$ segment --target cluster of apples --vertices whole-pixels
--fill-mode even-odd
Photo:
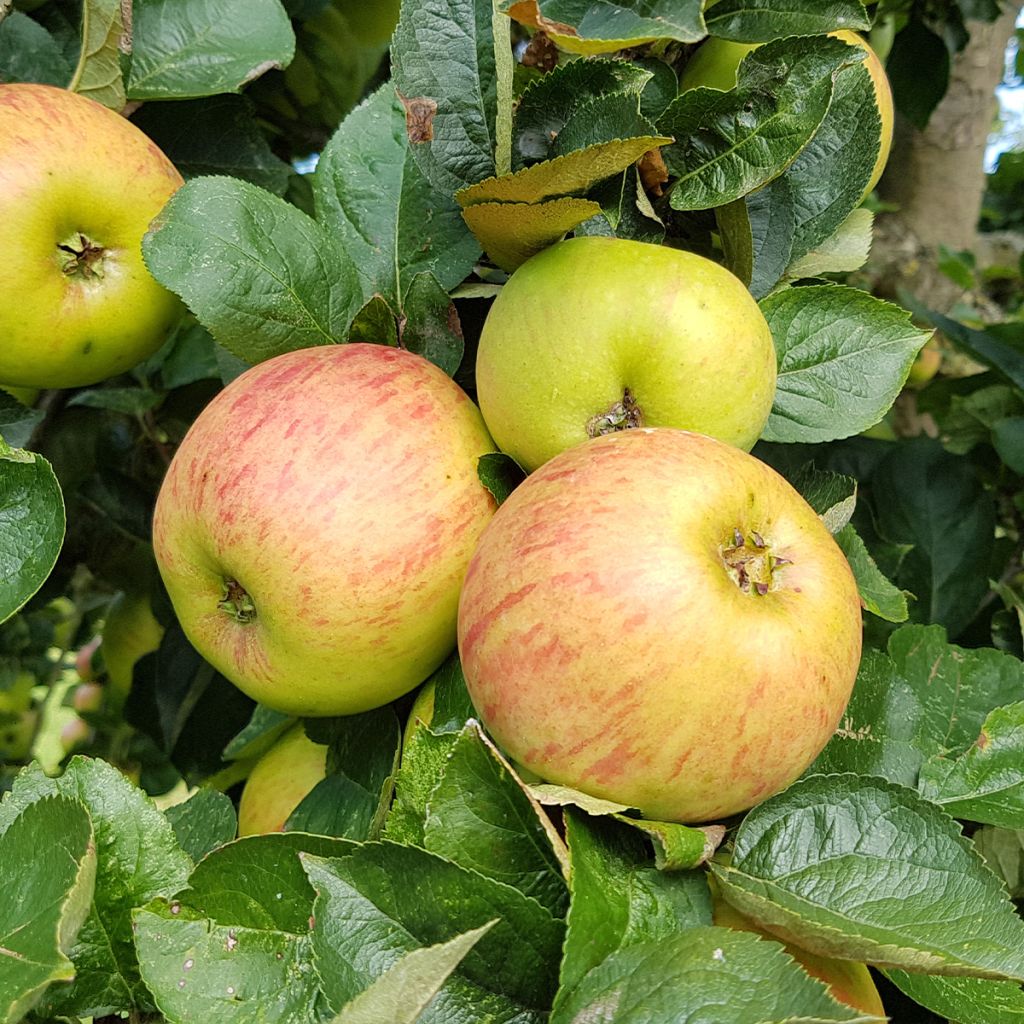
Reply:
[[[368,344],[317,347],[267,360],[231,383],[199,416],[170,464],[154,513],[154,547],[164,581],[184,630],[202,655],[249,695],[272,709],[299,716],[347,715],[383,705],[417,687],[458,645],[472,700],[485,725],[511,757],[543,778],[637,808],[651,818],[696,823],[739,812],[791,783],[824,747],[847,703],[860,657],[860,603],[847,561],[816,514],[783,478],[744,451],[758,438],[771,406],[776,370],[771,334],[755,302],[737,279],[711,260],[669,248],[607,238],[577,238],[553,246],[515,272],[488,314],[478,350],[477,381],[482,411],[437,367],[408,351]],[[499,509],[478,476],[478,461],[495,448],[492,438],[532,473]]]

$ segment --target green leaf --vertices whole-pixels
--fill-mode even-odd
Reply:
[[[924,797],[938,804],[955,817],[1011,829],[1024,829],[1024,701],[994,709],[988,716],[975,743],[957,759],[933,757],[922,766],[919,788]]]
[[[556,1010],[589,972],[617,950],[649,941],[664,942],[679,933],[692,934],[688,929],[712,923],[711,897],[703,871],[695,871],[667,874],[654,868],[647,843],[638,831],[608,818],[593,818],[574,810],[565,811],[566,835],[571,861],[570,887],[571,899]]]
[[[237,831],[237,817],[233,803],[225,794],[211,788],[203,788],[196,791],[188,800],[168,808],[165,814],[173,829],[179,844],[192,860],[197,862],[214,850],[233,840]]]
[[[826,116],[833,95],[833,79],[841,69],[864,58],[864,53],[835,39],[818,37],[807,39],[788,39],[770,43],[748,54],[738,67],[736,88],[727,92],[705,87],[684,90],[658,121],[658,129],[676,140],[663,151],[670,173],[678,179],[670,192],[670,205],[677,210],[709,209],[734,201],[766,184],[785,170],[810,141]]]
[[[462,360],[464,349],[464,339],[457,311],[447,292],[430,271],[415,275],[406,295],[402,318],[399,324],[399,340],[402,347],[425,357],[450,375],[454,375]]]
[[[1004,882],[1011,897],[1017,901],[1024,897],[1024,830],[1010,830],[989,826],[984,826],[974,833],[973,837],[976,847],[992,871]]]
[[[748,286],[754,298],[761,299],[774,288],[790,265],[795,224],[793,200],[788,182],[784,176],[776,179],[766,187],[718,208],[715,212],[728,268]]]
[[[591,200],[565,197],[538,203],[525,203],[485,202],[468,207],[463,213],[466,222],[490,258],[502,269],[511,272],[532,256],[558,241],[587,219],[601,213],[601,205]]]
[[[187,99],[238,91],[248,82],[271,69],[285,67],[293,58],[296,41],[287,15],[279,0],[247,0],[244,18],[240,18],[231,0],[134,0],[132,21],[133,57],[126,87],[130,100]]]
[[[919,437],[896,445],[879,463],[871,479],[877,530],[889,542],[912,545],[895,578],[896,585],[916,595],[918,601],[910,607],[912,619],[944,625],[954,638],[969,624],[988,590],[989,567],[994,545],[995,513],[991,494],[985,489],[969,459],[948,454],[937,441]]]
[[[793,248],[793,257],[798,260],[826,241],[859,206],[872,176],[879,153],[882,125],[873,82],[866,66],[862,63],[843,70],[837,77],[830,106],[813,138],[785,173],[793,200],[795,218]]]
[[[400,749],[401,737],[398,719],[390,705],[366,713],[336,718],[306,720],[306,734],[313,742],[328,745],[327,777],[315,786],[288,818],[286,829],[359,840],[378,837],[381,819],[390,803]]]
[[[362,301],[355,267],[340,244],[310,218],[284,200],[234,178],[196,178],[181,188],[155,219],[142,243],[147,266],[160,282],[183,297],[199,320],[226,349],[251,363],[304,347],[343,342]]]
[[[693,869],[708,861],[721,843],[726,831],[725,826],[715,825],[694,828],[671,822],[661,822],[634,818],[615,813],[614,818],[648,836],[653,843],[655,854],[655,865],[658,870],[670,872]]]
[[[0,82],[33,82],[63,87],[71,80],[72,68],[54,37],[40,24],[21,11],[12,10],[0,23]]]
[[[513,141],[513,165],[517,170],[529,164],[550,159],[556,155],[555,143],[568,122],[578,116],[580,108],[601,97],[617,96],[633,98],[633,111],[639,114],[639,103],[642,89],[653,78],[650,70],[621,60],[596,59],[563,63],[531,83],[524,91],[515,110]]]
[[[531,793],[539,803],[546,806],[577,807],[594,816],[616,815],[630,809],[627,805],[591,796],[569,787],[543,783],[531,785]]]
[[[30,409],[5,391],[0,390],[0,438],[14,449],[26,447],[30,441],[34,431],[44,417],[42,410]]]
[[[569,52],[588,55],[608,53],[660,40],[674,40],[691,44],[706,35],[699,0],[536,0],[501,0],[500,8],[521,22],[544,31],[563,49]]]
[[[785,273],[787,279],[796,280],[815,277],[831,273],[849,273],[857,270],[866,263],[870,252],[874,215],[864,207],[857,207],[836,229],[833,233],[788,266]]]
[[[884,971],[885,976],[898,988],[917,1003],[945,1018],[972,1024],[1020,1024],[1024,1019],[1024,993],[1019,984],[971,978],[942,977],[896,970]]]
[[[836,536],[836,540],[846,556],[854,573],[862,603],[867,611],[889,622],[905,622],[909,616],[907,596],[881,572],[853,525],[847,525]]]
[[[168,895],[184,884],[191,862],[178,845],[168,820],[116,769],[102,760],[74,757],[60,778],[48,779],[37,766],[24,770],[16,780],[11,794],[0,808],[0,830],[19,809],[42,797],[57,794],[83,802],[91,816],[98,856],[94,902],[69,954],[75,966],[75,981],[70,985],[49,989],[43,1001],[41,1011],[52,1016],[101,1016],[149,1005],[149,996],[139,976],[139,965],[133,944],[131,910],[157,896]]]
[[[790,482],[818,515],[831,534],[839,534],[848,524],[856,506],[857,492],[856,478],[828,470],[819,470],[812,462],[804,465],[793,475]]]
[[[309,938],[259,929],[227,926],[207,920],[201,913],[175,902],[155,901],[134,912],[136,939],[144,975],[162,1019],[170,1024],[192,1024],[199,1019],[210,1024],[308,1024],[311,1007],[319,1008],[319,986],[314,972],[309,969]]]
[[[1024,417],[1005,417],[994,424],[992,430],[992,443],[998,455],[1007,466],[1019,475],[1024,475]]]
[[[457,650],[452,654],[429,679],[426,684],[434,687],[433,713],[429,724],[432,732],[442,734],[459,734],[466,724],[476,713],[470,698]]]
[[[477,468],[481,482],[494,498],[499,506],[525,478],[525,473],[515,460],[503,453],[488,453],[479,458]]]
[[[429,798],[442,777],[448,754],[456,741],[456,733],[438,734],[425,726],[417,729],[403,750],[401,764],[396,780],[396,798],[385,820],[384,837],[389,840],[423,847],[424,843],[424,826]]]
[[[998,371],[1019,389],[1024,390],[1024,348],[1016,346],[1001,338],[994,332],[974,329],[930,309],[908,294],[901,292],[899,297],[902,305],[940,330],[947,339],[974,359]]]
[[[75,969],[67,956],[92,902],[96,871],[96,845],[88,812],[81,803],[58,795],[38,800],[21,811],[0,838],[0,860],[9,883],[0,889],[0,1021],[17,1022],[36,1004],[51,981],[71,981]]]
[[[893,92],[895,107],[916,129],[924,131],[932,112],[946,93],[949,85],[951,62],[950,48],[941,36],[924,24],[920,17],[914,16],[896,35],[886,65],[887,75]]]
[[[336,234],[357,269],[365,301],[378,294],[394,309],[401,308],[414,278],[423,273],[431,274],[446,292],[469,275],[481,251],[451,197],[434,190],[412,156],[405,125],[405,111],[390,83],[383,85],[346,118],[323,151],[313,182],[318,221],[332,234]]]
[[[806,775],[852,772],[862,776],[877,776],[911,788],[916,787],[920,767],[926,755],[918,747],[924,708],[921,697],[898,673],[891,659],[881,652],[869,648],[864,652],[851,698],[836,732],[808,771]]]
[[[548,198],[586,191],[600,181],[624,170],[650,150],[671,142],[666,136],[644,135],[595,144],[564,154],[504,176],[488,178],[458,192],[456,198],[466,213],[476,204],[505,203],[536,203]]]
[[[762,300],[761,307],[771,329],[778,358],[779,375],[775,401],[762,438],[767,441],[807,443],[834,440],[855,434],[879,422],[900,391],[916,355],[930,335],[912,326],[907,312],[856,289],[832,284],[782,290]]]
[[[423,832],[423,847],[457,864],[515,888],[533,898],[556,915],[563,915],[569,901],[564,874],[569,866],[564,844],[540,805],[533,800],[493,745],[488,741],[477,723],[471,721],[460,733],[448,754],[443,773],[427,800]]]
[[[102,387],[78,392],[67,403],[70,407],[78,406],[103,409],[133,416],[138,416],[157,407],[165,396],[148,388],[130,387]]]
[[[253,711],[250,721],[225,747],[222,754],[224,761],[254,759],[265,753],[296,719],[258,704]]]
[[[952,819],[908,789],[878,779],[835,775],[808,777],[753,809],[738,830],[731,866],[711,865],[726,901],[765,927],[818,954],[931,973],[1020,980],[1024,975],[1024,926],[999,883]]]
[[[81,46],[77,65],[67,88],[117,111],[123,110],[126,100],[125,89],[121,70],[119,44],[124,32],[121,0],[84,0],[82,7]]]
[[[418,1024],[431,1001],[460,962],[495,922],[462,934],[447,942],[415,950],[404,956],[343,1008],[330,1024],[380,1024],[384,1021],[394,1024]]]
[[[861,0],[787,0],[784,11],[780,8],[777,0],[720,0],[704,15],[709,34],[739,42],[750,43],[767,42],[787,36],[818,35],[841,29],[867,31],[871,26]]]
[[[414,847],[368,842],[341,859],[302,858],[317,894],[313,938],[315,963],[328,1003],[337,1010],[411,951],[498,920],[448,980],[421,1019],[438,1024],[486,1019],[537,1024],[544,1020],[554,989],[554,973],[559,959],[563,927],[546,909],[514,889]]]
[[[278,195],[285,193],[291,168],[274,154],[256,119],[254,106],[247,97],[224,94],[208,98],[171,103],[146,103],[132,119],[162,150],[186,179],[214,175],[227,175],[245,180]]]
[[[836,1021],[881,1022],[885,1019],[864,1015],[834,1001],[823,983],[807,975],[778,944],[750,934],[717,927],[700,927],[656,941],[647,941],[613,952],[600,964],[592,969],[551,1016],[551,1024],[579,1024],[583,1022],[613,1020],[618,1024],[643,1024],[654,1021],[719,1021],[726,1006],[730,1024],[789,1024],[795,1020],[815,1024]]]
[[[493,28],[493,4],[477,0],[420,0],[416,3],[404,3],[391,48],[393,81],[407,112],[407,129],[412,152],[427,178],[442,194],[451,196],[457,189],[495,174],[497,83]]]
[[[192,1024],[199,1020],[213,1024],[305,1024],[325,1016],[316,973],[311,969],[310,917],[315,897],[299,861],[300,854],[339,855],[352,848],[346,841],[292,832],[245,838],[218,848],[195,867],[186,888],[173,898],[155,901],[135,912],[136,940],[143,977],[159,1009],[170,1024]]]
[[[49,463],[40,455],[12,448],[0,439],[0,623],[10,618],[37,592],[52,571],[62,546],[65,530],[65,508],[60,486]]]
[[[594,234],[662,244],[665,234],[665,226],[654,210],[643,186],[638,169],[635,165],[629,168],[622,174],[609,179],[591,191],[589,197],[601,203],[602,215],[581,224],[576,230],[576,234]]]

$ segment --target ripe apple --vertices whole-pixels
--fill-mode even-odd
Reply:
[[[907,380],[907,386],[914,390],[919,390],[935,377],[942,365],[942,353],[932,339],[921,349],[910,368]]]
[[[305,797],[326,775],[327,746],[315,743],[307,737],[300,722],[287,731],[256,763],[243,789],[238,811],[238,831],[240,837],[282,831],[289,817]]]
[[[666,426],[699,431],[748,450],[758,440],[776,394],[776,357],[769,327],[746,287],[724,267],[697,255],[659,245],[602,237],[578,237],[553,245],[518,268],[492,305],[483,328],[476,362],[476,382],[482,414],[498,446],[530,472],[564,450],[595,436],[640,426]]]
[[[760,45],[735,42],[712,36],[700,46],[688,62],[680,79],[680,91],[701,86],[705,86],[725,91],[736,86],[738,67],[744,57]],[[839,30],[828,34],[853,46],[858,46],[866,52],[865,65],[873,85],[882,125],[879,152],[869,182],[864,191],[864,197],[875,188],[885,168],[892,144],[894,121],[894,104],[892,92],[883,64],[868,42],[856,32],[849,30]]]
[[[477,476],[478,459],[494,449],[479,412],[461,389],[437,367],[416,354],[380,345],[354,344],[299,350],[262,363],[239,377],[202,412],[178,450],[159,493],[154,520],[154,544],[159,567],[183,629],[200,653],[247,694],[269,707],[289,714],[317,716],[357,713],[388,703],[423,681],[454,648],[459,588],[472,551],[496,504]]]
[[[459,647],[470,696],[484,724],[511,757],[548,781],[638,808],[648,819],[705,822],[741,811],[785,788],[805,770],[831,736],[849,699],[861,655],[861,615],[857,586],[845,557],[813,510],[782,477],[747,453],[702,435],[659,427],[596,438],[551,460],[511,494],[484,533],[467,571],[459,610]]]
[[[142,657],[158,649],[165,630],[154,616],[148,595],[122,592],[113,598],[106,612],[101,649],[111,689],[118,699],[123,702],[131,688],[135,663]]]
[[[809,974],[827,985],[833,998],[870,1016],[884,1018],[886,1013],[876,986],[866,965],[860,962],[824,957],[789,943],[784,943],[785,950]],[[776,941],[782,941],[772,934],[761,929],[753,922],[727,903],[716,893],[713,897],[713,923],[718,926],[755,933]]]
[[[0,246],[5,254],[0,270],[0,383],[25,387],[48,388],[87,385],[126,370],[157,350],[180,312],[179,301],[152,278],[143,263],[140,242],[149,222],[183,181],[171,163],[141,131],[114,112],[83,96],[50,86],[20,83],[0,85]]]
[[[106,689],[103,685],[95,682],[83,682],[75,687],[72,696],[72,706],[77,713],[89,713],[98,711],[103,705]]]

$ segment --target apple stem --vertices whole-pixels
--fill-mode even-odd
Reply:
[[[91,240],[81,232],[77,232],[65,241],[57,245],[62,273],[68,276],[80,276],[84,278],[100,278],[104,277],[103,258],[106,254],[104,247]]]
[[[761,534],[753,530],[745,537],[740,529],[734,528],[730,540],[722,548],[721,553],[727,572],[742,592],[765,596],[776,584],[775,569],[791,563],[791,560],[773,555]]]
[[[224,590],[222,598],[218,605],[219,609],[230,614],[240,623],[245,624],[253,621],[256,617],[256,608],[250,595],[236,580],[228,578],[224,580]]]
[[[624,391],[621,401],[614,403],[606,412],[595,415],[587,423],[587,434],[591,438],[629,429],[643,427],[643,420],[642,411],[628,386]]]

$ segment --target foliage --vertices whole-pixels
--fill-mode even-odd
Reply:
[[[0,860],[15,883],[0,898],[0,1022],[131,1015],[133,1020],[514,1022],[701,1020],[727,1004],[730,1022],[869,1020],[835,1001],[773,942],[712,928],[708,872],[748,917],[815,952],[875,963],[909,1000],[949,1019],[994,1024],[1024,1011],[1024,933],[1014,902],[1024,895],[1024,564],[1024,330],[1018,320],[987,327],[883,302],[845,282],[868,255],[872,217],[859,203],[877,151],[873,93],[861,56],[826,33],[854,24],[887,50],[898,105],[916,123],[926,122],[971,19],[996,17],[996,2],[792,0],[784,14],[762,0],[591,3],[587,0],[404,0],[392,46],[356,0],[136,0],[130,25],[108,0],[0,3],[0,79],[69,86],[129,115],[175,162],[188,181],[153,224],[142,248],[152,274],[189,308],[153,358],[102,385],[23,402],[0,391],[0,666]],[[161,588],[150,545],[150,517],[161,478],[178,443],[210,398],[251,364],[305,346],[370,340],[422,352],[472,393],[475,348],[487,307],[514,267],[570,232],[677,245],[722,261],[752,290],[773,329],[781,368],[774,409],[756,454],[792,480],[835,534],[855,571],[865,610],[865,653],[852,701],[837,733],[803,780],[737,819],[700,829],[638,820],[627,808],[525,781],[475,722],[456,654],[432,677],[433,713],[398,740],[412,697],[364,718],[305,722],[308,734],[329,746],[328,777],[302,802],[285,833],[235,840],[238,784],[292,720],[252,704],[191,649]],[[765,44],[743,62],[736,89],[676,91],[679,74],[705,34]],[[118,693],[103,665],[113,600],[140,602],[156,624],[117,663],[135,664],[129,694]],[[933,327],[943,332],[943,373],[922,387],[906,388],[907,375]],[[523,477],[509,457],[485,457],[479,476],[500,502]],[[1010,217],[1019,183],[1010,159],[994,187]],[[73,710],[79,678],[102,683],[101,705]],[[57,741],[61,727],[82,724],[77,740]]]

